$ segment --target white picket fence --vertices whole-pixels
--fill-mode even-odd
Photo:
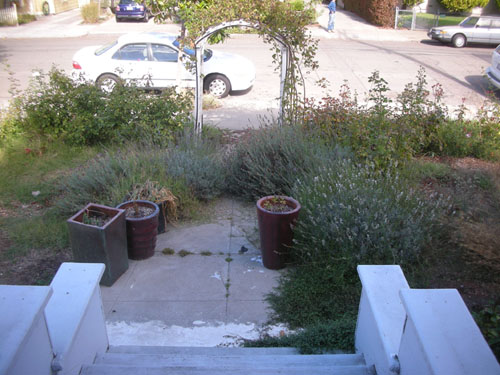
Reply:
[[[0,11],[0,24],[5,24],[14,26],[18,26],[17,10],[16,5],[14,2],[10,8],[1,8]]]

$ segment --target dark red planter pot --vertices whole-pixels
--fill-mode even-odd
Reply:
[[[158,226],[159,206],[152,202],[141,200],[134,201],[126,201],[116,207],[125,210],[129,207],[133,207],[134,203],[136,203],[140,206],[145,206],[153,208],[154,212],[148,216],[140,218],[136,218],[126,217],[127,238],[128,258],[135,260],[142,260],[152,257],[154,253],[158,231]]]
[[[262,256],[264,266],[269,269],[283,269],[288,261],[289,248],[291,247],[293,238],[293,228],[298,218],[299,212],[301,208],[299,202],[292,198],[284,196],[278,196],[284,199],[290,208],[289,212],[275,212],[269,211],[262,207],[263,203],[272,198],[277,196],[269,196],[261,198],[257,202],[257,215],[259,227]]]

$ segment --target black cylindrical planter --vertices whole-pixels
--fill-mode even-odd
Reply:
[[[159,206],[152,202],[143,200],[137,200],[135,201],[127,201],[117,206],[117,208],[126,210],[132,207],[136,204],[148,207],[153,208],[153,213],[144,217],[135,218],[126,216],[127,238],[128,258],[135,260],[141,260],[149,258],[154,255],[154,253],[158,231],[158,226]]]
[[[264,266],[269,269],[279,269],[284,268],[288,260],[288,249],[291,247],[293,238],[293,227],[298,217],[301,206],[298,201],[292,198],[284,196],[267,196],[258,200],[257,205],[257,214],[259,227],[262,258]],[[275,212],[266,210],[262,205],[267,201],[273,198],[281,198],[285,200],[288,207],[290,207],[290,211],[284,212]]]

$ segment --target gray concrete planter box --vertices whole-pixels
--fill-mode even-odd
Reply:
[[[127,242],[126,233],[125,210],[114,208],[91,203],[68,220],[70,238],[74,261],[86,263],[105,263],[105,270],[101,282],[102,285],[111,286],[128,268]],[[109,219],[102,225],[88,221],[89,215],[92,219],[101,216],[105,216]]]

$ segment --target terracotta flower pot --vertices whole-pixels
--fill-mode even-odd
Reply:
[[[105,263],[105,270],[100,283],[110,287],[128,268],[125,211],[123,210],[91,203],[67,220],[74,261],[88,263]]]
[[[284,196],[267,196],[257,200],[257,214],[259,227],[262,256],[264,266],[269,269],[283,269],[288,261],[289,253],[289,248],[291,247],[293,238],[293,228],[298,218],[299,212],[301,207],[298,201],[292,198]],[[279,199],[280,207],[277,213],[272,207],[275,201]]]
[[[159,206],[152,202],[143,200],[136,200],[122,203],[116,207],[126,211],[125,217],[126,219],[128,255],[130,259],[137,260],[141,260],[149,258],[154,255],[158,230],[158,226]],[[141,211],[149,210],[142,215]]]

